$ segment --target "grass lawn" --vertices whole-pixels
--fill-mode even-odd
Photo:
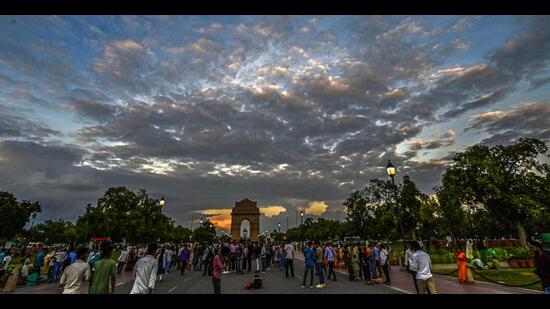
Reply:
[[[509,268],[505,269],[501,269],[475,270],[480,273],[496,282],[509,284],[516,285],[520,285],[529,283],[534,282],[539,280],[538,276],[534,274],[534,268]],[[448,268],[437,268],[437,265],[434,265],[433,273],[445,274],[452,270]],[[536,284],[524,287],[530,289],[535,290],[542,291],[542,286],[540,282]],[[490,282],[490,281],[474,273],[474,277],[476,281]],[[450,276],[457,277],[457,273],[455,273]]]

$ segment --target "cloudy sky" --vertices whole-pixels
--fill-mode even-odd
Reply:
[[[94,203],[109,186],[144,188],[155,197],[166,196],[165,212],[179,223],[189,227],[193,209],[211,217],[223,228],[228,228],[228,215],[235,202],[246,197],[257,201],[262,210],[262,229],[273,230],[280,221],[284,231],[288,214],[290,227],[295,225],[297,207],[307,208],[307,216],[343,219],[341,203],[351,191],[365,185],[371,178],[386,177],[384,167],[389,158],[398,167],[399,176],[409,175],[425,193],[431,194],[452,154],[476,143],[503,144],[526,135],[550,141],[550,18],[522,16],[297,16],[96,16],[0,16],[0,190],[12,191],[21,199],[39,200],[44,208],[39,220],[61,218],[74,221],[88,203]]]

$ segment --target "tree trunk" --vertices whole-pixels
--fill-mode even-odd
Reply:
[[[518,231],[518,235],[520,242],[522,246],[527,246],[527,236],[524,228],[521,222],[517,221],[519,222],[516,222],[516,226]]]
[[[413,229],[411,232],[411,239],[416,241],[417,240],[415,231]]]

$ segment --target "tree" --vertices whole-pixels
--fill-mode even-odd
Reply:
[[[440,227],[444,220],[442,214],[441,209],[436,196],[421,195],[421,202],[419,214],[420,231],[420,235],[421,239],[427,239],[429,240],[437,236],[442,231],[437,231]]]
[[[74,244],[79,243],[76,233],[76,226],[72,223],[68,221],[58,220],[59,221],[47,220],[44,222],[33,226],[29,233],[31,236],[30,240],[43,242],[47,244],[51,244],[64,243]]]
[[[192,235],[192,231],[188,228],[186,228],[180,225],[178,225],[171,230],[170,236],[169,238],[174,241],[179,242],[185,242],[190,240],[190,236]]]
[[[397,190],[390,180],[373,179],[362,191],[353,191],[344,203],[345,210],[347,215],[347,220],[351,225],[355,236],[366,238],[384,239],[388,238],[395,239],[401,235],[397,229],[399,225],[399,220],[403,220],[403,224],[406,233],[410,233],[415,239],[415,232],[419,220],[420,204],[420,200],[422,196],[415,183],[407,176],[404,176],[402,185],[397,185]],[[397,216],[398,212],[398,206],[400,211],[401,216]]]
[[[201,225],[193,231],[193,238],[195,241],[202,242],[209,242],[213,241],[216,235],[216,231],[215,226],[208,220],[204,220]]]
[[[107,190],[103,197],[99,199],[95,207],[89,204],[86,208],[86,213],[77,220],[77,234],[82,235],[87,239],[91,237],[110,237],[117,242],[123,239],[129,242],[149,242],[161,240],[171,240],[171,232],[174,228],[174,223],[170,218],[163,214],[157,200],[152,198],[142,189],[137,192],[133,192],[123,187],[115,187]]]
[[[41,207],[39,203],[27,201],[18,202],[15,196],[9,192],[0,192],[0,239],[10,240],[18,234],[23,233],[24,226],[29,222],[30,218],[41,212]]]
[[[522,244],[526,245],[526,223],[539,219],[541,214],[548,208],[548,200],[543,198],[547,195],[547,176],[550,171],[550,167],[546,164],[539,162],[538,156],[547,154],[548,148],[545,143],[536,138],[520,139],[517,143],[505,146],[499,145],[491,147],[479,144],[468,148],[463,152],[455,155],[453,165],[444,172],[441,191],[444,197],[449,197],[448,201],[456,208],[478,204],[487,209],[495,220],[513,225]]]
[[[421,199],[423,198],[423,194],[419,190],[414,182],[410,180],[409,176],[403,176],[403,182],[400,188],[399,193],[398,203],[397,207],[400,207],[401,211],[400,212],[401,218],[398,218],[398,220],[402,220],[405,234],[410,234],[412,239],[416,239],[416,231],[418,222],[420,222],[420,217]]]

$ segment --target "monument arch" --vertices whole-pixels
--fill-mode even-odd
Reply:
[[[232,210],[231,215],[231,233],[232,239],[237,240],[243,238],[249,239],[252,241],[257,241],[258,239],[260,228],[260,212],[256,202],[246,198],[240,201],[235,202],[235,206]]]

